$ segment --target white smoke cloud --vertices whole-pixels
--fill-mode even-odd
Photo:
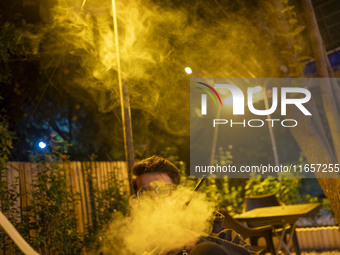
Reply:
[[[112,254],[116,252],[120,254],[161,254],[196,242],[200,236],[208,235],[211,231],[212,226],[211,221],[214,209],[214,205],[206,200],[205,195],[197,192],[187,207],[185,205],[192,197],[193,190],[179,186],[169,197],[146,198],[141,200],[135,200],[131,201],[131,209],[130,216],[126,217],[119,215],[115,217],[103,235],[103,245],[99,251],[105,254]]]

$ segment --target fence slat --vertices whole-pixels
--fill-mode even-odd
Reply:
[[[87,231],[87,227],[91,227],[92,223],[91,212],[90,189],[86,173],[91,165],[92,163],[92,173],[93,187],[101,191],[107,190],[114,183],[111,183],[112,178],[116,178],[118,182],[123,181],[124,185],[123,189],[129,192],[127,165],[125,162],[66,162],[59,165],[65,169],[65,176],[67,183],[67,189],[74,195],[79,194],[79,200],[75,201],[72,206],[73,206],[77,220],[77,228],[79,232],[83,233]],[[27,210],[31,204],[32,199],[31,194],[33,191],[33,185],[37,180],[37,172],[39,168],[44,167],[42,164],[34,163],[9,162],[5,165],[8,169],[6,177],[10,187],[16,189],[19,194],[19,198],[16,205],[19,211],[18,220],[21,221],[22,215],[29,214]],[[31,237],[36,236],[36,233],[30,233]],[[17,178],[17,186],[14,185]],[[46,164],[45,167],[47,167],[51,164]],[[34,218],[31,214],[32,220]]]
[[[84,233],[85,231],[85,224],[83,215],[82,210],[82,199],[81,192],[79,184],[79,178],[80,180],[79,173],[77,163],[78,162],[71,162],[70,165],[70,172],[72,171],[73,190],[73,194],[76,195],[77,193],[77,201],[75,201],[74,205],[76,217],[77,219],[77,226],[78,230],[80,233]]]
[[[32,200],[33,182],[33,177],[32,173],[35,166],[36,165],[32,165],[32,163],[24,163],[25,174],[26,180],[25,184],[26,190],[26,197],[27,213],[30,220],[31,221],[35,220],[34,219],[34,216],[30,210],[30,206],[32,205]],[[30,237],[36,237],[36,230],[34,229],[30,229]]]
[[[83,215],[84,223],[85,226],[89,226],[89,219],[87,203],[85,191],[85,183],[84,179],[85,179],[83,168],[83,164],[81,162],[77,162],[77,170],[79,178],[79,184],[81,195],[81,202]]]
[[[27,206],[27,200],[26,183],[26,178],[25,173],[24,164],[20,163],[18,165],[19,170],[20,182],[20,187],[21,205],[21,211],[22,215],[26,214]]]
[[[6,175],[2,176],[2,181],[7,181],[8,187],[9,189],[14,190],[16,194],[20,194],[19,172],[19,168],[18,163],[14,163],[10,162],[5,165],[5,170],[7,167],[7,173],[5,172]],[[12,217],[16,218],[20,223],[21,219],[21,208],[20,195],[17,200],[14,203],[14,207],[12,211],[13,214]],[[0,210],[4,210],[1,207],[0,205]]]
[[[84,187],[85,201],[86,202],[87,214],[88,225],[91,226],[92,226],[92,221],[91,202],[90,196],[89,181],[89,175],[88,170],[91,163],[92,162],[82,162],[83,183]]]

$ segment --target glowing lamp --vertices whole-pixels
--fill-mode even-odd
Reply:
[[[41,149],[44,149],[46,147],[46,143],[44,142],[39,142],[39,144],[38,144]]]
[[[191,68],[190,67],[186,67],[185,70],[185,71],[187,74],[191,74],[192,72]]]

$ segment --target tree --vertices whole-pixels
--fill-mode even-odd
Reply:
[[[311,101],[309,106],[312,111],[313,116],[313,120],[305,121],[296,129],[291,129],[295,138],[307,159],[311,163],[317,163],[338,164],[340,157],[340,96],[339,84],[330,79],[323,82],[318,89],[321,94],[322,104],[317,105],[314,99]],[[321,37],[311,1],[309,0],[303,0],[301,1],[308,30],[314,58],[316,62],[318,77],[325,78],[334,78],[334,74],[330,66],[323,42]],[[339,222],[340,220],[340,175],[334,174],[333,178],[326,179],[320,177],[318,173],[315,174],[323,190],[330,201],[333,210]],[[296,112],[293,112],[294,117],[302,120],[304,118]],[[324,120],[320,115],[320,110],[326,117]],[[331,135],[327,136],[328,131]]]
[[[117,1],[118,25],[119,26],[123,77],[129,87],[135,143],[141,157],[160,152],[171,146],[188,158],[189,117],[189,81],[183,70],[187,65],[193,68],[195,77],[300,77],[308,51],[308,44],[303,37],[304,26],[300,25],[302,15],[297,14],[287,0],[277,1],[196,1],[194,5],[191,1],[165,1],[159,2],[151,1]],[[44,101],[40,114],[51,121],[58,120],[61,116],[67,120],[72,115],[64,104],[68,104],[65,95],[69,98],[71,110],[76,103],[87,109],[87,118],[95,119],[92,129],[88,126],[92,124],[84,121],[83,128],[72,128],[72,134],[59,129],[60,136],[70,137],[84,140],[83,134],[90,130],[88,140],[96,136],[96,148],[105,148],[97,151],[102,155],[108,150],[112,160],[122,158],[122,132],[120,126],[119,102],[110,0],[97,2],[87,1],[83,7],[66,4],[62,6],[46,6],[42,3],[41,9],[46,15],[42,18],[42,22],[33,29],[24,28],[23,38],[30,42],[26,47],[31,48],[38,44],[37,53],[31,59],[38,59],[37,68],[41,77],[39,91],[43,90],[43,85],[49,83],[51,87],[51,101],[59,107],[43,109],[49,100]],[[301,121],[301,125],[293,130],[293,135],[310,162],[321,160],[332,163],[336,162],[337,134],[337,122],[332,122],[336,115],[334,105],[325,102],[321,107],[318,100],[312,101],[310,106],[313,111],[313,119],[311,123]],[[298,113],[292,109],[293,118],[299,118]],[[61,98],[53,98],[57,91]],[[330,132],[324,118],[329,122]],[[311,144],[316,146],[309,150]],[[338,87],[331,85],[332,90]],[[57,112],[62,112],[58,118]]]

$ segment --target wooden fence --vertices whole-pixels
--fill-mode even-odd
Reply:
[[[101,191],[107,189],[110,185],[109,180],[112,180],[112,176],[123,183],[122,188],[129,193],[129,188],[127,166],[125,162],[118,161],[116,162],[64,162],[57,165],[65,170],[67,186],[72,194],[78,194],[79,198],[73,205],[77,220],[77,228],[80,233],[84,233],[87,227],[92,225],[90,193],[91,191],[91,187]],[[8,162],[6,166],[8,168],[7,179],[9,186],[14,187],[20,195],[16,205],[22,215],[30,205],[31,201],[32,184],[36,181],[36,173],[42,165],[37,163]],[[91,173],[92,177],[90,182],[88,175],[88,169],[92,169]]]

